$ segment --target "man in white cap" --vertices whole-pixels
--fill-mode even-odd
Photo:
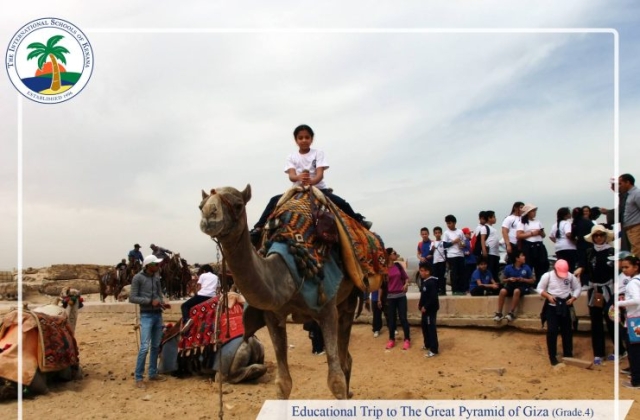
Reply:
[[[150,381],[165,381],[166,377],[157,374],[157,364],[162,334],[163,324],[162,311],[170,306],[164,303],[164,299],[161,287],[160,278],[157,274],[161,260],[152,254],[143,259],[143,270],[136,274],[132,281],[129,302],[140,305],[140,346],[135,371],[136,388],[145,389],[143,380],[146,356],[150,349],[148,376]]]

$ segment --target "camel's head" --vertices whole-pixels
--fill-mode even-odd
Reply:
[[[245,189],[241,192],[231,187],[224,187],[211,190],[209,194],[202,190],[202,200],[199,207],[201,211],[201,218],[200,227],[202,232],[214,238],[218,238],[226,236],[233,233],[241,233],[246,226],[246,219],[245,206],[251,197],[251,188],[248,184]]]

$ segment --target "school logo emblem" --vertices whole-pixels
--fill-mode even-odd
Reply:
[[[75,25],[65,20],[54,18],[44,18],[30,22],[18,30],[11,39],[6,52],[5,63],[7,72],[14,87],[27,98],[36,102],[47,104],[53,104],[66,101],[74,97],[84,89],[92,74],[94,63],[93,50],[86,35]]]

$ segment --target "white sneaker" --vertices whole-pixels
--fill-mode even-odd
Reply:
[[[515,316],[511,312],[507,314],[506,319],[508,322],[512,322],[515,318]]]
[[[374,339],[375,338],[379,337],[380,334],[379,331],[375,331],[373,334]]]
[[[499,322],[503,320],[504,317],[502,313],[497,313],[497,311],[493,319],[495,322]]]
[[[431,358],[436,356],[438,354],[431,352],[433,351],[429,351],[424,357]]]

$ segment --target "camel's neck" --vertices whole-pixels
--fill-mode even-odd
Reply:
[[[77,319],[78,307],[80,303],[78,300],[74,305],[68,305],[66,309],[67,317],[68,321],[70,324],[75,335],[75,330],[77,322]]]
[[[285,262],[277,255],[272,255],[267,258],[260,257],[252,246],[248,230],[245,223],[245,228],[240,236],[231,235],[220,240],[224,255],[232,272],[234,282],[250,305],[259,309],[273,311],[280,309],[289,300],[296,290],[295,283]]]

